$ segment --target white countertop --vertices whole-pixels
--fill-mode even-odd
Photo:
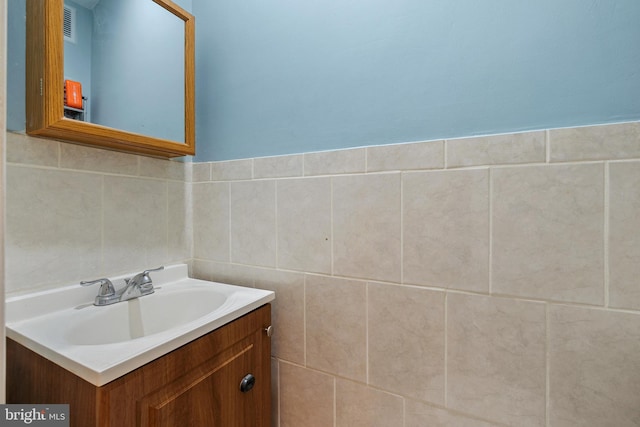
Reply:
[[[97,307],[92,304],[99,287],[82,287],[78,284],[55,289],[11,297],[6,300],[6,328],[8,337],[97,386],[103,385],[177,348],[226,324],[275,299],[275,293],[271,291],[199,280],[189,278],[186,264],[167,267],[162,271],[151,273],[155,290],[154,294],[104,307]],[[130,333],[133,314],[142,309],[144,329],[152,332]],[[115,285],[131,274],[112,278]]]

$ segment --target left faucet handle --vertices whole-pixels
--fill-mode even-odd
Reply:
[[[85,286],[89,286],[95,284],[100,284],[100,288],[97,296],[111,296],[115,295],[115,290],[114,286],[111,281],[107,278],[98,279],[89,281],[81,281],[79,285]]]

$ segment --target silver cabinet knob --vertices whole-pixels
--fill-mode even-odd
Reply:
[[[264,328],[264,330],[267,336],[270,337],[273,335],[273,326],[271,325],[267,326],[269,327]]]
[[[246,393],[250,391],[254,386],[256,381],[256,378],[251,374],[247,374],[242,380],[240,384],[240,390],[242,393]]]

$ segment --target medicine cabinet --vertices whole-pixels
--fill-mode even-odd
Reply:
[[[86,114],[69,116],[65,103],[65,80],[70,80],[65,63],[65,42],[70,16],[63,0],[27,0],[26,110],[27,134],[120,151],[166,158],[195,154],[195,64],[194,55],[195,21],[192,15],[170,0],[92,0],[91,10],[87,11],[92,28],[88,35],[93,38],[89,55],[92,61],[101,56],[101,62],[90,71],[92,95],[86,98],[88,105]],[[177,126],[167,135],[158,135],[158,130],[169,124]],[[168,92],[174,95],[168,100],[163,98]],[[117,58],[124,58],[124,63],[114,63]],[[123,36],[125,25],[130,36]],[[131,38],[131,28],[138,33]],[[119,117],[119,122],[117,118],[103,119],[98,117]],[[106,39],[115,36],[116,42]],[[141,71],[140,64],[147,67]],[[162,19],[154,18],[157,13]]]

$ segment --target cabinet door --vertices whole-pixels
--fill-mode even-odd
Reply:
[[[269,409],[270,372],[264,369],[265,365],[260,359],[262,351],[260,343],[265,339],[257,332],[251,340],[243,342],[199,367],[184,377],[165,386],[142,399],[138,403],[138,425],[142,427],[181,427],[185,426],[224,427],[269,426]],[[249,390],[244,392],[240,390],[241,381],[248,374],[255,376],[255,385]]]

